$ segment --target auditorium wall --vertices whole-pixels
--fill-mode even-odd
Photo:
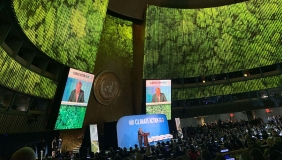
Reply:
[[[281,117],[282,113],[282,107],[278,107],[276,108],[270,108],[269,111],[271,112],[267,113],[266,110],[266,109],[255,110],[254,112],[255,116],[255,118],[262,118],[265,123],[269,122],[268,121],[268,117],[278,116],[279,114]]]
[[[230,118],[230,115],[231,113],[224,114],[209,115],[204,118],[205,119],[205,123],[209,123],[217,121],[216,122],[220,119],[223,121],[225,121],[229,119],[233,120],[232,121],[244,119],[244,120],[248,120],[247,116],[245,112],[235,112],[237,113],[232,113],[233,114],[233,117]]]
[[[180,119],[181,125],[181,127],[189,127],[187,126],[191,127],[189,126],[196,127],[198,124],[197,118],[192,118],[194,117],[190,118],[186,118]]]
[[[95,94],[90,95],[88,107],[85,120],[84,127],[90,124],[98,124],[98,129],[99,133],[103,132],[103,123],[108,122],[118,121],[122,116],[129,115],[133,114],[133,104],[132,100],[133,96],[132,86],[133,58],[132,31],[132,22],[127,21],[123,20],[107,15],[106,19],[104,23],[104,28],[102,34],[94,71],[96,78],[101,72],[109,70],[115,73],[118,78],[120,82],[120,88],[118,97],[112,103],[108,105],[104,105],[98,102],[94,95]],[[100,90],[99,86],[94,85],[94,90]],[[91,92],[93,93],[93,87]]]
[[[90,124],[97,124],[99,137],[104,134],[104,123],[117,121],[123,116],[127,115],[131,115],[134,113],[133,100],[132,100],[134,95],[132,87],[133,83],[132,79],[133,69],[133,58],[132,29],[132,22],[127,21],[108,15],[107,14],[105,21],[97,56],[93,73],[95,76],[94,81],[98,79],[100,73],[104,72],[105,75],[113,73],[116,75],[119,80],[120,84],[119,94],[115,100],[111,101],[109,105],[105,105],[100,103],[96,98],[94,94],[94,90],[98,90],[98,94],[100,92],[101,86],[94,83],[91,92],[88,103],[87,111],[85,116],[83,128],[79,130],[68,130],[60,132],[65,138],[70,140],[84,135],[84,132],[89,125]]]
[[[217,121],[216,122],[220,119],[223,121],[230,119],[230,114],[228,113],[226,114],[219,114],[204,116],[204,123],[209,123]],[[185,118],[181,119],[181,125],[182,127],[191,126],[195,127],[199,124],[198,123],[197,117],[195,117],[190,118]],[[232,121],[237,120],[242,120],[240,119],[248,120],[247,116],[245,112],[237,112],[235,113],[231,113],[234,115],[231,119]]]

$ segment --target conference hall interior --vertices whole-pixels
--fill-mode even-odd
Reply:
[[[105,159],[116,160],[123,159],[234,160],[271,160],[282,159],[282,69],[282,0],[276,0],[163,0],[39,0],[35,1],[25,0],[0,0],[0,160],[19,159]]]

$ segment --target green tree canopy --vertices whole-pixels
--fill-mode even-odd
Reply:
[[[184,78],[225,73],[248,69],[274,64],[282,61],[282,40],[281,36],[282,32],[282,1],[278,0],[266,0],[262,1],[254,0],[225,6],[211,8],[197,9],[185,9],[165,8],[153,6],[149,6],[147,10],[146,19],[145,51],[144,66],[144,79],[150,79]]]
[[[36,46],[50,57],[64,64],[77,69],[88,72],[92,72],[94,68],[96,58],[97,50],[99,43],[108,4],[108,0],[86,0],[82,1],[76,0],[56,0],[52,1],[44,0],[36,0],[32,1],[28,0],[13,0],[13,5],[15,13],[20,25],[27,36]]]

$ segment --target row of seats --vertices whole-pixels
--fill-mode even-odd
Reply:
[[[161,141],[165,140],[169,140],[173,138],[173,135],[169,134],[165,134],[165,135],[154,136],[148,137],[148,141],[149,143]]]

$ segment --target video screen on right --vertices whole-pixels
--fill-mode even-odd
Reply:
[[[165,114],[167,118],[167,120],[170,120],[171,118],[171,80],[146,80],[146,114]]]

